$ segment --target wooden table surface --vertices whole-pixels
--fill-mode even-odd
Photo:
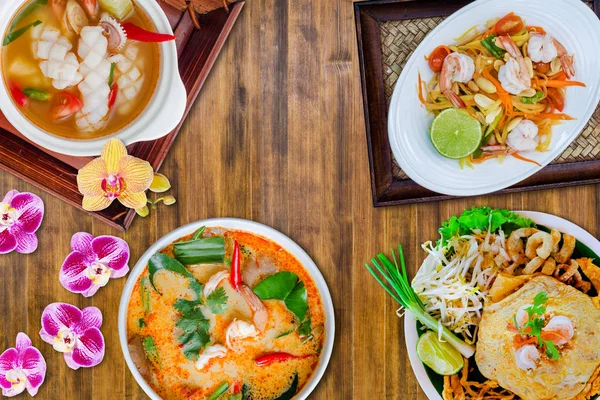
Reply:
[[[397,305],[381,290],[362,264],[379,251],[403,243],[412,273],[424,257],[419,244],[435,237],[440,222],[474,204],[549,212],[569,219],[597,236],[599,187],[591,186],[454,200],[447,202],[374,209],[372,203],[352,2],[347,0],[249,0],[161,171],[170,177],[178,204],[161,208],[146,219],[138,218],[124,235],[6,173],[0,173],[0,195],[13,188],[41,195],[47,209],[39,234],[40,246],[33,255],[0,255],[0,351],[14,345],[17,332],[26,331],[47,359],[48,373],[37,399],[97,399],[146,398],[126,367],[118,341],[117,312],[125,279],[113,280],[90,299],[67,292],[58,281],[59,268],[68,253],[71,235],[79,231],[120,236],[129,242],[132,252],[131,266],[153,242],[176,227],[200,219],[225,216],[251,219],[272,226],[297,241],[313,258],[326,278],[334,301],[337,331],[333,356],[323,379],[311,399],[426,399],[414,377],[405,350],[402,322],[395,314]],[[105,316],[102,331],[107,343],[105,361],[93,369],[69,370],[61,355],[39,339],[41,312],[47,304],[57,301],[100,308]]]

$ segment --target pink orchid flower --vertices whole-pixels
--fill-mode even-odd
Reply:
[[[9,253],[15,250],[20,253],[27,254],[34,252],[39,244],[35,233],[40,226],[44,215],[44,205],[41,199],[37,196],[31,193],[21,193],[16,190],[12,190],[6,194],[0,205],[0,254],[4,254]]]
[[[88,307],[81,310],[75,306],[64,303],[52,303],[45,308],[41,317],[42,328],[39,336],[46,342],[53,345],[54,349],[64,354],[65,361],[70,368],[76,370],[82,367],[92,367],[97,365],[103,360],[105,352],[105,341],[100,329],[102,322],[102,313],[97,307]]]
[[[107,284],[110,278],[119,278],[125,276],[129,270],[128,264],[130,253],[128,244],[122,239],[111,236],[100,236],[96,238],[87,232],[80,232],[73,235],[71,242],[72,251],[64,261],[60,271],[60,283],[68,290],[74,293],[80,293],[85,297],[93,296],[99,289]]]
[[[0,386],[2,389],[2,394],[7,397],[15,396],[21,393],[26,389],[31,396],[35,396],[45,379],[46,369],[46,363],[44,358],[38,349],[33,346],[31,340],[26,334],[21,332],[17,335],[15,348],[9,348],[0,355]]]

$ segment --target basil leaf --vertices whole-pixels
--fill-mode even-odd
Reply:
[[[262,300],[272,299],[285,300],[288,295],[293,291],[298,281],[298,276],[294,273],[286,271],[282,271],[270,276],[266,278],[257,285],[256,286],[253,291]]]
[[[225,249],[224,237],[216,236],[218,237],[201,238],[193,240],[175,243],[174,246],[174,252],[175,258],[185,265],[224,263]]]
[[[36,21],[6,35],[5,39],[2,46],[6,46],[20,37],[25,33],[31,28],[40,25],[42,22],[39,20]]]
[[[307,292],[304,283],[301,281],[299,281],[289,295],[286,297],[284,301],[288,309],[297,317],[299,321],[303,321],[306,315],[308,307],[308,303]]]
[[[291,400],[294,396],[296,393],[298,386],[298,374],[296,373],[292,382],[292,383],[289,388],[278,397],[273,400]]]
[[[184,276],[188,278],[194,278],[192,274],[178,261],[162,253],[157,253],[152,256],[148,263],[149,275],[149,279],[152,286],[156,291],[156,292],[160,293],[156,287],[154,281],[154,274],[160,270],[165,269],[179,274]]]
[[[13,21],[10,27],[9,32],[13,32],[16,26],[34,11],[37,7],[44,6],[48,5],[48,0],[36,0],[31,3],[25,7]]]

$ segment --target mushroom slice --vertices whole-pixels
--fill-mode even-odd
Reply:
[[[113,53],[121,51],[124,47],[126,43],[127,39],[126,33],[121,24],[109,15],[104,13],[101,17],[99,25],[102,27],[108,40],[108,50]]]
[[[73,30],[78,36],[85,25],[86,26],[89,25],[89,20],[85,11],[82,7],[77,1],[73,0],[69,0],[67,4],[66,11],[66,19],[69,28]]]

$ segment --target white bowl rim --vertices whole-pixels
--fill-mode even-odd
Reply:
[[[522,2],[519,0],[476,0],[453,13],[430,32],[411,55],[396,82],[388,110],[388,139],[395,158],[402,169],[409,177],[421,186],[438,193],[455,196],[472,196],[490,193],[509,187],[533,175],[555,159],[577,138],[591,117],[600,99],[600,85],[596,80],[594,90],[585,95],[593,100],[588,104],[588,108],[582,116],[578,121],[568,121],[577,123],[576,127],[577,135],[573,136],[572,141],[567,141],[561,146],[556,148],[550,152],[554,156],[542,161],[541,167],[531,165],[523,165],[517,172],[509,174],[508,178],[501,181],[478,187],[456,187],[437,182],[432,182],[420,174],[418,170],[402,159],[401,154],[400,133],[395,134],[391,133],[396,131],[396,112],[402,101],[400,97],[400,88],[407,84],[417,84],[409,81],[408,75],[415,69],[423,54],[424,49],[429,46],[431,39],[438,30],[452,24],[454,20],[466,13],[474,13],[476,8],[500,1],[504,4],[509,3],[517,5]],[[568,7],[590,16],[589,22],[597,26],[597,32],[592,32],[598,40],[600,29],[600,21],[594,13],[580,0],[552,0],[560,2],[561,6]],[[465,26],[463,31],[471,27]]]
[[[149,102],[141,113],[132,121],[119,131],[109,135],[87,140],[69,139],[46,132],[28,120],[21,111],[17,109],[8,93],[1,68],[0,76],[0,107],[8,120],[17,130],[35,144],[53,152],[73,156],[95,156],[100,154],[103,146],[110,138],[117,138],[123,141],[126,146],[141,141],[155,140],[168,134],[180,123],[184,115],[187,102],[187,95],[185,87],[179,73],[177,51],[175,41],[160,43],[160,64],[159,75],[154,91]],[[136,5],[141,7],[158,30],[170,34],[174,33],[164,12],[155,0],[135,0]],[[26,0],[3,0],[7,2],[0,10],[0,35],[4,35],[13,16],[21,7]]]
[[[166,234],[156,242],[144,253],[130,272],[121,296],[118,315],[118,324],[119,338],[122,351],[129,369],[137,382],[147,395],[154,400],[162,400],[141,375],[134,363],[129,352],[127,344],[127,308],[133,288],[138,278],[145,269],[150,257],[166,247],[174,241],[194,232],[202,226],[215,227],[245,231],[264,237],[278,244],[289,252],[300,261],[315,283],[321,297],[325,315],[325,343],[317,366],[310,379],[304,387],[296,394],[295,399],[300,400],[307,399],[310,394],[316,387],[321,380],[327,368],[333,350],[335,335],[335,319],[333,303],[326,281],[312,258],[296,243],[286,235],[264,224],[244,219],[234,218],[211,218],[186,224]]]
[[[442,400],[442,398],[433,385],[425,369],[424,365],[417,355],[416,350],[416,345],[419,337],[417,332],[416,319],[412,313],[406,312],[404,319],[404,326],[405,342],[411,366],[421,388],[430,400]],[[532,211],[513,211],[517,214],[531,219],[537,224],[557,229],[563,233],[567,233],[573,236],[579,241],[584,244],[597,254],[600,255],[600,241],[587,231],[569,220],[547,213]]]

